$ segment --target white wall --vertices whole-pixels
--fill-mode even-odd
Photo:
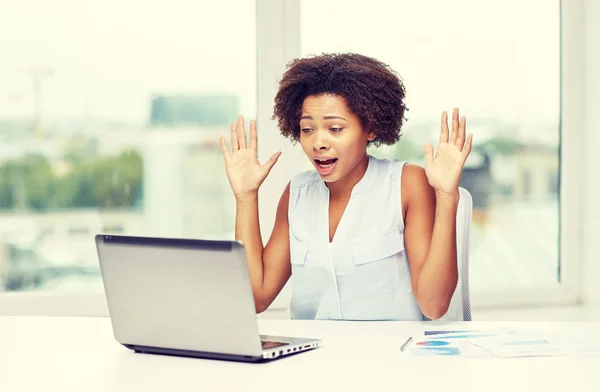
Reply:
[[[584,126],[583,149],[584,169],[582,174],[584,195],[583,202],[584,211],[583,218],[582,281],[582,302],[587,303],[600,304],[600,247],[599,243],[600,237],[600,121],[600,26],[600,1],[594,0],[585,0],[584,5],[584,98]]]

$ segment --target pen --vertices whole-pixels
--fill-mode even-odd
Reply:
[[[409,337],[404,344],[402,344],[401,348],[400,346],[400,351],[404,351],[408,345],[409,345],[413,338],[411,337]]]

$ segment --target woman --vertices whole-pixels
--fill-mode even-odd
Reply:
[[[438,319],[446,313],[457,282],[456,217],[459,198],[458,186],[464,164],[471,150],[472,135],[465,136],[466,120],[454,109],[450,131],[446,112],[442,113],[439,144],[436,152],[430,143],[425,145],[425,168],[397,160],[378,159],[367,154],[367,145],[396,144],[400,138],[405,112],[405,89],[399,77],[386,65],[372,58],[351,54],[328,54],[293,60],[283,76],[275,99],[274,116],[283,135],[300,144],[316,170],[296,175],[285,188],[279,202],[272,234],[264,248],[260,232],[258,214],[258,189],[281,154],[276,152],[265,164],[258,163],[256,148],[257,131],[255,121],[250,121],[250,141],[248,146],[243,117],[231,125],[231,152],[224,138],[220,140],[229,181],[236,199],[236,238],[244,243],[257,313],[266,310],[292,276],[291,316],[296,319],[378,320],[407,320]]]

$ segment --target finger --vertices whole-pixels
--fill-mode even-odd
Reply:
[[[458,122],[459,116],[459,112],[458,108],[454,108],[452,118],[452,127],[450,135],[449,143],[455,144],[456,142],[458,132],[458,128],[459,120]]]
[[[472,148],[472,143],[473,135],[470,133],[467,138],[465,145],[462,151],[464,157],[466,161],[466,159],[470,153]]]
[[[234,152],[237,150],[239,150],[239,146],[238,142],[237,131],[236,123],[232,121],[231,125],[230,130],[231,128],[231,141],[232,151]]]
[[[244,126],[244,120],[243,116],[238,116],[237,130],[238,136],[238,140],[240,148],[241,149],[246,149],[247,147],[246,136]]]
[[[466,130],[466,118],[467,117],[463,116],[459,118],[458,134],[456,140],[456,146],[461,150],[461,152],[464,147]]]
[[[434,148],[432,144],[428,143],[426,143],[425,148],[425,161],[426,163],[430,163],[433,162],[434,158]]]
[[[223,155],[225,159],[226,164],[227,163],[231,157],[230,152],[227,145],[225,137],[221,136],[220,139],[220,144]]]
[[[445,110],[442,114],[441,121],[441,129],[439,142],[442,143],[446,143],[448,142],[449,132],[447,118],[447,113]]]
[[[278,159],[281,154],[281,152],[277,152],[271,156],[262,166],[263,170],[267,171],[266,172],[266,175],[268,175]]]
[[[253,119],[250,123],[250,149],[257,150],[257,138],[256,123]]]

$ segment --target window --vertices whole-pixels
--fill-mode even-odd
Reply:
[[[93,235],[100,233],[205,238],[231,238],[234,231],[234,203],[224,170],[218,138],[228,132],[230,123],[240,114],[256,118],[256,5],[254,1],[236,0],[214,2],[209,5],[191,0],[155,1],[59,0],[51,2],[40,0],[25,3],[7,2],[0,4],[1,59],[0,68],[0,291],[83,294],[102,291]]]
[[[301,55],[354,51],[375,57],[387,63],[401,75],[407,88],[408,120],[404,129],[404,136],[396,146],[373,149],[372,154],[389,158],[396,157],[423,165],[423,145],[427,142],[437,143],[440,115],[457,105],[468,118],[468,130],[474,134],[475,147],[466,165],[461,185],[472,193],[474,205],[471,246],[470,283],[474,294],[490,291],[540,288],[558,282],[559,258],[559,200],[556,188],[548,185],[548,173],[559,174],[560,108],[560,67],[561,27],[559,2],[541,0],[490,2],[471,0],[426,2],[373,0],[367,6],[338,0],[301,0]]]

